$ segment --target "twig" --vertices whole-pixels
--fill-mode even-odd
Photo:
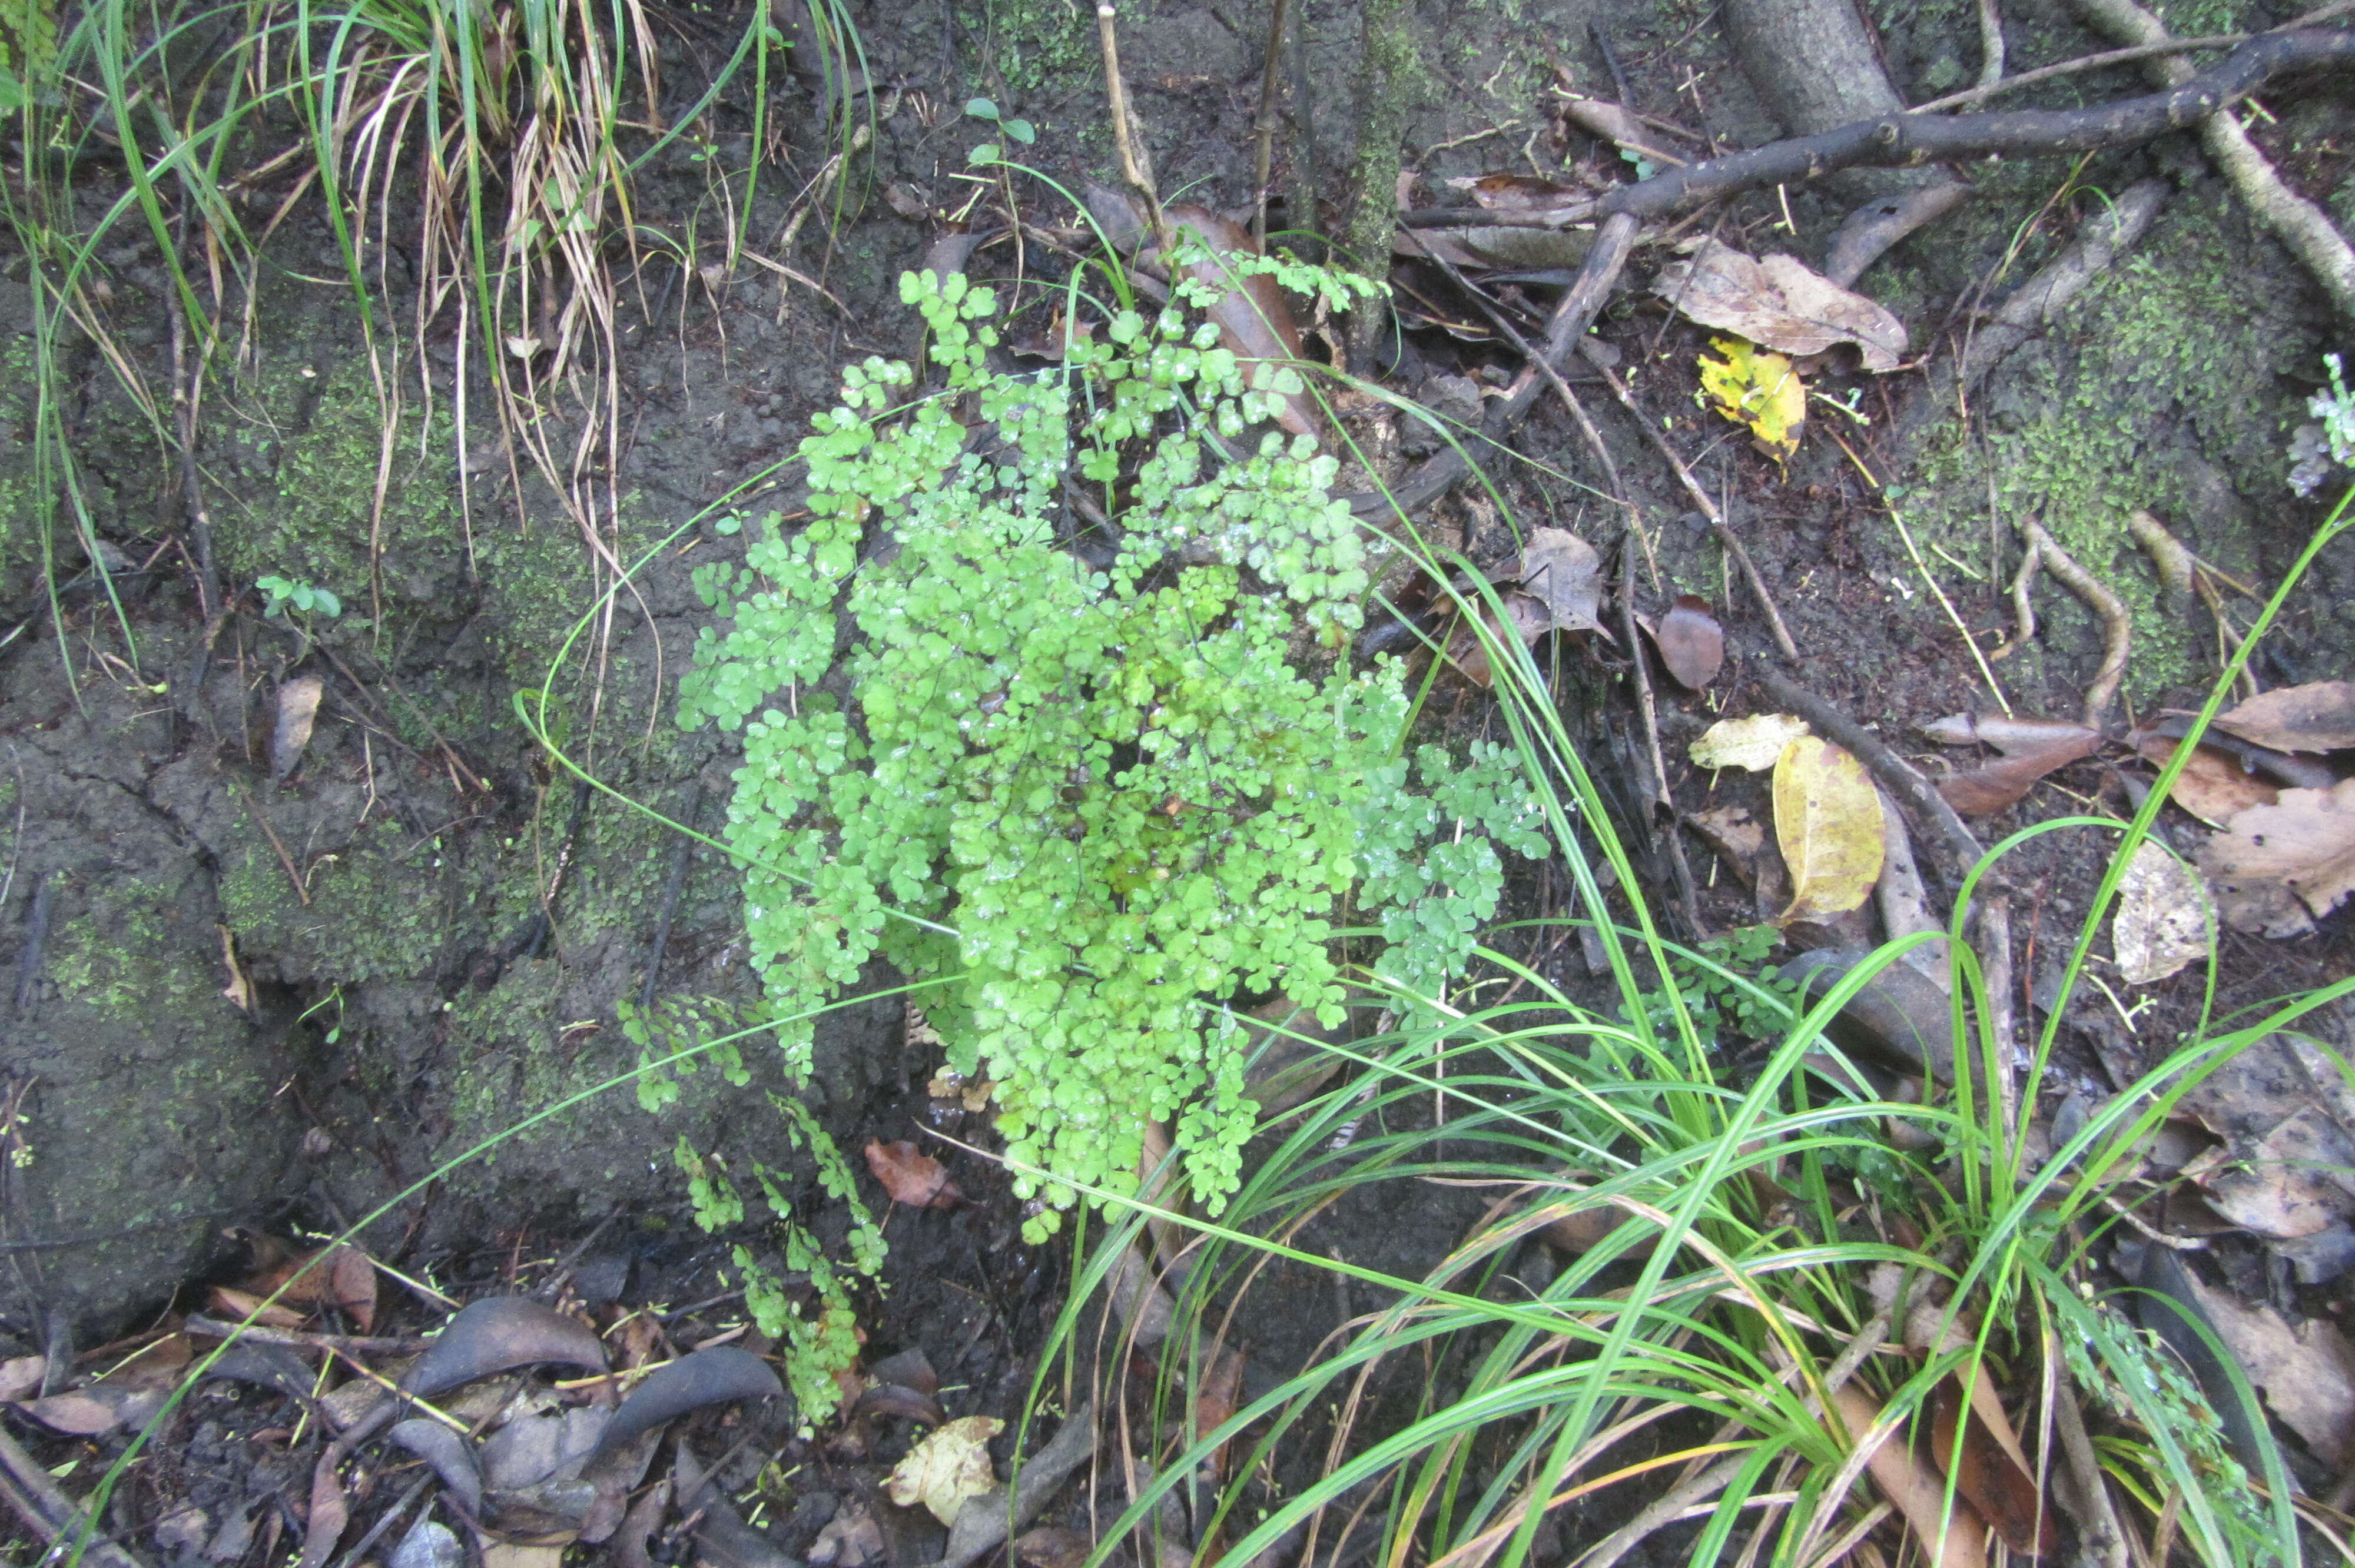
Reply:
[[[142,1568],[140,1561],[102,1535],[84,1517],[80,1507],[56,1483],[49,1473],[4,1430],[0,1430],[0,1496],[19,1516],[28,1527],[47,1540],[54,1552],[80,1546],[80,1561],[95,1568]]]
[[[2128,1568],[2131,1558],[2082,1414],[2067,1385],[2060,1383],[2056,1372],[2047,1398],[2070,1475],[2090,1518],[2079,1520],[2093,1539],[2089,1543],[2104,1568]],[[2058,1336],[2048,1330],[2043,1351],[2048,1367],[2057,1368],[2063,1361]]]
[[[1940,112],[1966,106],[2039,82],[2159,57],[2200,50],[2232,48],[2248,41],[2252,34],[2235,33],[2172,39],[2165,43],[2115,49],[2071,59],[1977,85],[1913,107],[1911,113]]]
[[[2015,523],[2023,539],[2036,547],[2047,569],[2096,612],[2105,628],[2105,658],[2084,696],[2083,717],[2086,726],[2099,729],[2121,682],[2130,651],[2131,620],[2122,600],[2060,546],[2035,518],[2023,516]]]
[[[1124,79],[1119,61],[1116,33],[1117,6],[1113,0],[1099,0],[1096,11],[1114,132],[1124,175],[1145,202],[1156,245],[1166,253],[1170,249],[1170,238],[1155,185],[1148,154],[1136,144]]]
[[[202,1315],[189,1315],[183,1326],[186,1332],[201,1336],[249,1341],[296,1349],[314,1349],[389,1355],[418,1354],[432,1341],[421,1338],[400,1336],[357,1336],[281,1329],[265,1325],[231,1323]]]
[[[1281,76],[1284,37],[1289,12],[1289,0],[1273,0],[1258,108],[1254,122],[1254,214],[1252,228],[1252,240],[1263,250],[1265,245],[1267,211],[1272,176],[1273,134],[1280,116]]]
[[[1911,809],[1941,853],[1949,885],[1956,885],[1984,852],[1955,810],[1921,773],[1896,755],[1886,744],[1825,699],[1763,663],[1755,672],[1762,685],[1778,705],[1798,714],[1818,731],[1857,757],[1879,781]]]
[[[1704,931],[1699,913],[1697,891],[1683,844],[1683,836],[1675,827],[1676,810],[1669,792],[1654,693],[1646,654],[1636,620],[1633,566],[1625,537],[1621,540],[1617,593],[1619,619],[1632,671],[1636,699],[1652,777],[1648,783],[1653,820],[1646,828],[1657,830],[1661,826],[1661,808],[1666,808],[1666,836],[1681,912],[1691,933],[1697,938]],[[1628,533],[1640,535],[1640,529],[1631,526]]]
[[[1564,228],[1617,213],[1656,219],[1681,214],[1752,188],[1814,180],[1842,169],[1863,166],[1902,167],[1998,155],[2043,155],[2096,151],[2129,145],[2192,125],[2253,92],[2276,73],[2302,66],[2355,62],[2355,33],[2309,28],[2258,34],[2216,65],[2172,89],[2082,111],[2009,111],[1951,116],[1918,111],[1865,121],[1663,172],[1648,180],[1615,187],[1595,199],[1535,215],[1479,212],[1476,220],[1490,227]],[[1461,208],[1409,211],[1401,220],[1415,226],[1455,225],[1472,216]]]
[[[1586,356],[1640,429],[1666,460],[1710,525],[1711,533],[1737,564],[1764,615],[1776,645],[1784,657],[1796,663],[1800,656],[1791,634],[1745,547],[1723,519],[1721,512],[1654,423],[1641,415],[1623,380],[1591,350]]]

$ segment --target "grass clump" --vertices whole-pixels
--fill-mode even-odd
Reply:
[[[789,1015],[855,980],[872,954],[937,987],[927,1010],[954,1071],[998,1082],[999,1129],[1018,1157],[1052,1173],[1023,1184],[1040,1235],[1082,1188],[1133,1191],[1146,1124],[1168,1119],[1196,1189],[1216,1210],[1251,1129],[1235,1009],[1277,992],[1337,1023],[1345,996],[1338,937],[1352,910],[1378,925],[1376,969],[1406,989],[1433,995],[1460,967],[1502,884],[1497,845],[1536,849],[1526,794],[1506,753],[1402,755],[1409,705],[1396,669],[1354,674],[1316,652],[1359,624],[1366,546],[1313,441],[1251,431],[1301,389],[1290,370],[1246,365],[1182,312],[1107,308],[1095,339],[1071,334],[1060,370],[1019,376],[991,369],[993,292],[910,273],[901,292],[925,317],[945,388],[902,403],[910,367],[872,360],[846,373],[844,401],[806,441],[811,521],[789,538],[770,520],[738,573],[706,568],[702,591],[733,625],[706,637],[682,695],[681,722],[743,729],[746,750],[727,836],[745,863],[748,937],[773,1007]],[[1096,509],[1103,521],[1074,552],[1066,518]],[[837,605],[855,641],[837,651]]]

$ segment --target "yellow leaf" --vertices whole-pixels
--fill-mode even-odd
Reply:
[[[1790,739],[1810,733],[1805,721],[1790,715],[1772,714],[1716,721],[1691,745],[1688,753],[1698,766],[1712,768],[1741,768],[1753,772],[1775,767]]]
[[[1811,735],[1790,740],[1776,764],[1773,782],[1775,832],[1795,887],[1791,905],[1774,919],[1777,926],[1858,908],[1878,880],[1884,853],[1884,822],[1878,791],[1854,756]]]
[[[1750,429],[1762,450],[1781,462],[1796,452],[1805,415],[1806,388],[1785,355],[1760,349],[1742,338],[1718,337],[1710,344],[1721,359],[1704,353],[1698,360],[1701,387],[1721,416]]]
[[[893,1502],[908,1508],[921,1501],[943,1525],[953,1525],[964,1500],[987,1493],[997,1484],[986,1446],[1004,1427],[1004,1421],[987,1417],[964,1417],[946,1423],[914,1446],[889,1477],[886,1488]]]

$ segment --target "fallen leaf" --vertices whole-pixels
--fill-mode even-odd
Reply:
[[[863,1568],[884,1558],[885,1549],[879,1526],[866,1506],[854,1498],[820,1531],[806,1557],[812,1568]]]
[[[2287,752],[2318,752],[2355,747],[2355,682],[2323,682],[2280,689],[2250,699],[2214,719],[2212,726],[2258,745]]]
[[[362,1334],[372,1332],[377,1297],[375,1266],[364,1252],[347,1244],[341,1245],[303,1255],[248,1277],[242,1283],[247,1290],[260,1297],[278,1291],[282,1301],[314,1305],[334,1304],[352,1318]]]
[[[1921,726],[1923,733],[1945,745],[1985,744],[2009,756],[2043,750],[2063,741],[2091,736],[2098,737],[2099,732],[2077,722],[1999,715],[1957,714]]]
[[[1582,266],[1593,240],[1592,229],[1476,225],[1447,229],[1396,229],[1394,252],[1410,257],[1436,256],[1457,267],[1516,272],[1569,270]]]
[[[2034,1471],[2015,1456],[2016,1441],[2007,1446],[1980,1416],[1977,1402],[1966,1402],[1958,1373],[1943,1380],[1933,1393],[1931,1455],[1935,1462],[1955,1477],[1956,1489],[2014,1552],[2034,1558],[2057,1545],[2057,1529],[2051,1506],[2045,1504]],[[1959,1427],[1962,1437],[1957,1454],[1956,1434]]]
[[[1471,625],[1460,624],[1447,644],[1445,658],[1465,678],[1485,690],[1493,685],[1494,673],[1487,646]],[[1554,627],[1551,610],[1535,595],[1509,589],[1499,596],[1512,631],[1525,645],[1533,644]],[[1504,641],[1507,634],[1499,629],[1495,615],[1484,607],[1481,612],[1483,622],[1496,640]]]
[[[2339,780],[2339,773],[2326,761],[2312,754],[2299,754],[2257,744],[2211,726],[2201,736],[2200,744],[2224,754],[2238,762],[2245,772],[2260,776],[2276,787],[2328,789]],[[2152,735],[2179,740],[2190,734],[2198,722],[2198,715],[2179,710],[2163,710],[2157,717],[2136,732],[2137,736]]]
[[[323,694],[323,682],[315,675],[304,675],[284,682],[279,688],[271,752],[273,782],[283,782],[300,763],[312,734]]]
[[[432,1467],[468,1518],[480,1518],[482,1513],[484,1483],[474,1448],[467,1439],[438,1421],[418,1416],[395,1424],[387,1434],[389,1439]]]
[[[918,1443],[888,1478],[887,1489],[892,1500],[903,1508],[922,1503],[943,1525],[953,1525],[964,1499],[989,1492],[997,1484],[986,1445],[1005,1428],[1003,1420],[972,1415],[949,1422]]]
[[[2016,804],[2048,773],[2090,755],[2105,744],[2099,731],[2082,729],[2077,735],[2051,741],[2040,748],[2021,750],[1966,772],[1952,775],[1937,782],[1938,791],[1957,812],[1965,816],[1987,814]]]
[[[1180,204],[1164,208],[1165,217],[1175,229],[1191,233],[1210,254],[1187,266],[1187,275],[1195,281],[1223,291],[1204,313],[1219,329],[1222,344],[1244,363],[1246,383],[1258,386],[1252,372],[1262,364],[1296,377],[1303,355],[1299,332],[1279,286],[1265,273],[1238,273],[1228,257],[1260,254],[1249,230],[1200,207]],[[1302,391],[1282,392],[1278,423],[1289,432],[1322,439],[1314,407]]]
[[[1851,1445],[1863,1444],[1870,1435],[1866,1467],[1883,1494],[1905,1519],[1937,1568],[1977,1568],[1987,1560],[1984,1525],[1968,1503],[1956,1499],[1949,1514],[1945,1482],[1896,1439],[1907,1425],[1901,1420],[1875,1433],[1883,1407],[1852,1383],[1830,1391],[1828,1403]]]
[[[2355,1201],[2344,1174],[2355,1159],[2355,1140],[2322,1108],[2309,1106],[2291,1115],[2253,1140],[2238,1137],[2187,1163],[2182,1173],[2198,1182],[2210,1206],[2231,1224],[2269,1239],[2286,1240],[2319,1234],[2347,1215]]]
[[[1220,1352],[1206,1372],[1195,1393],[1193,1404],[1194,1421],[1189,1441],[1199,1442],[1232,1418],[1239,1405],[1243,1361],[1240,1350],[1230,1346]]]
[[[1686,821],[1734,871],[1745,883],[1755,875],[1754,861],[1765,845],[1764,829],[1744,807],[1721,807],[1689,815]]]
[[[1774,921],[1778,926],[1855,909],[1866,899],[1880,874],[1884,845],[1882,812],[1878,791],[1854,756],[1813,736],[1790,740],[1774,768],[1773,790],[1776,839],[1794,882],[1793,901]]]
[[[2281,793],[2276,787],[2246,769],[2239,760],[2213,747],[2198,746],[2173,784],[2169,797],[2175,803],[2212,826],[2223,827],[2239,812],[2256,806],[2275,804]],[[2164,768],[2181,742],[2147,731],[2137,731],[2128,739],[2146,759]]]
[[[2201,850],[2200,867],[2215,890],[2220,914],[2234,929],[2281,938],[2310,932],[2313,918],[2325,915],[2355,890],[2355,778],[2328,790],[2290,789],[2282,791],[2276,804],[2243,810]]]
[[[1806,387],[1786,356],[1760,349],[1740,338],[1712,338],[1711,347],[1720,358],[1704,352],[1697,360],[1701,388],[1719,415],[1751,430],[1759,449],[1780,462],[1786,460],[1796,450],[1806,411]]]
[[[1893,314],[1871,301],[1832,283],[1788,255],[1754,259],[1706,236],[1692,244],[1689,258],[1662,268],[1652,291],[1698,323],[1740,334],[1753,342],[1798,357],[1820,354],[1844,342],[1857,344],[1868,371],[1895,370],[1908,349],[1907,331]]]
[[[560,1545],[538,1545],[497,1542],[485,1543],[483,1552],[483,1568],[560,1568],[564,1547]]]
[[[110,1432],[123,1422],[120,1400],[101,1398],[93,1392],[76,1390],[19,1404],[17,1407],[56,1433],[72,1436],[93,1436]]]
[[[321,1568],[332,1552],[349,1520],[348,1503],[336,1474],[336,1452],[331,1448],[315,1460],[303,1550],[296,1568]]]
[[[1531,529],[1513,577],[1543,604],[1550,615],[1551,628],[1561,630],[1594,629],[1599,607],[1601,562],[1592,546],[1570,531],[1552,526]]]
[[[894,1202],[916,1208],[954,1208],[966,1201],[937,1160],[921,1153],[914,1143],[902,1139],[887,1144],[871,1139],[864,1150],[868,1165]]]
[[[29,1355],[0,1361],[0,1401],[16,1402],[37,1393],[44,1380],[48,1364],[46,1356]]]
[[[2122,977],[2132,984],[2148,984],[2174,974],[2210,952],[2208,931],[2209,906],[2204,887],[2194,872],[2159,844],[2146,839],[2137,848],[2120,882],[2118,905],[2113,922],[2113,950]]]
[[[2253,1385],[2262,1390],[2269,1405],[2317,1456],[2338,1469],[2355,1455],[2355,1349],[2335,1325],[2323,1319],[2310,1319],[2293,1329],[2271,1305],[2247,1305],[2192,1276],[2188,1280],[2199,1305]]]
[[[1715,722],[1689,746],[1689,756],[1697,766],[1709,768],[1738,768],[1755,772],[1775,767],[1789,742],[1810,733],[1805,721],[1789,714],[1767,714]]]
[[[697,1351],[656,1369],[636,1385],[616,1411],[583,1466],[594,1465],[600,1457],[621,1448],[641,1434],[703,1405],[779,1396],[784,1392],[777,1372],[760,1358],[734,1345]]]
[[[1585,187],[1504,172],[1476,176],[1458,176],[1444,181],[1449,187],[1467,192],[1477,206],[1488,210],[1521,214],[1544,214],[1593,204],[1595,193]]]
[[[602,1373],[607,1366],[602,1342],[590,1325],[539,1302],[517,1296],[477,1300],[456,1314],[400,1381],[402,1392],[423,1398],[498,1372],[542,1362],[563,1363]]]
[[[1705,599],[1696,595],[1680,595],[1659,620],[1653,638],[1664,666],[1681,685],[1697,692],[1710,684],[1721,669],[1724,654],[1724,633]]]
[[[240,1323],[249,1320],[263,1326],[284,1329],[300,1329],[305,1320],[304,1315],[282,1304],[272,1303],[265,1308],[260,1297],[225,1286],[215,1286],[208,1291],[208,1304],[215,1315]]]

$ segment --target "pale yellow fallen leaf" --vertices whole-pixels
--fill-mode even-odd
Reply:
[[[1691,760],[1700,767],[1713,768],[1736,768],[1755,771],[1774,768],[1788,742],[1810,732],[1805,721],[1788,714],[1767,714],[1719,721],[1709,727],[1688,749]]]
[[[971,1416],[950,1421],[918,1443],[890,1476],[886,1486],[892,1501],[905,1508],[921,1503],[944,1525],[953,1524],[964,1500],[990,1491],[997,1484],[987,1449],[988,1442],[1005,1428],[1003,1421],[989,1417]]]
[[[2209,952],[2208,904],[2204,887],[2197,874],[2158,843],[2147,840],[2139,844],[2119,885],[2119,900],[2113,924],[2113,952],[2123,978],[2133,984],[2147,984],[2172,975]]]
[[[1811,735],[1790,740],[1775,766],[1773,787],[1776,837],[1795,886],[1791,904],[1776,918],[1775,925],[1819,917],[1856,908],[1865,900],[1880,875],[1885,846],[1882,810],[1876,788],[1854,756]]]

